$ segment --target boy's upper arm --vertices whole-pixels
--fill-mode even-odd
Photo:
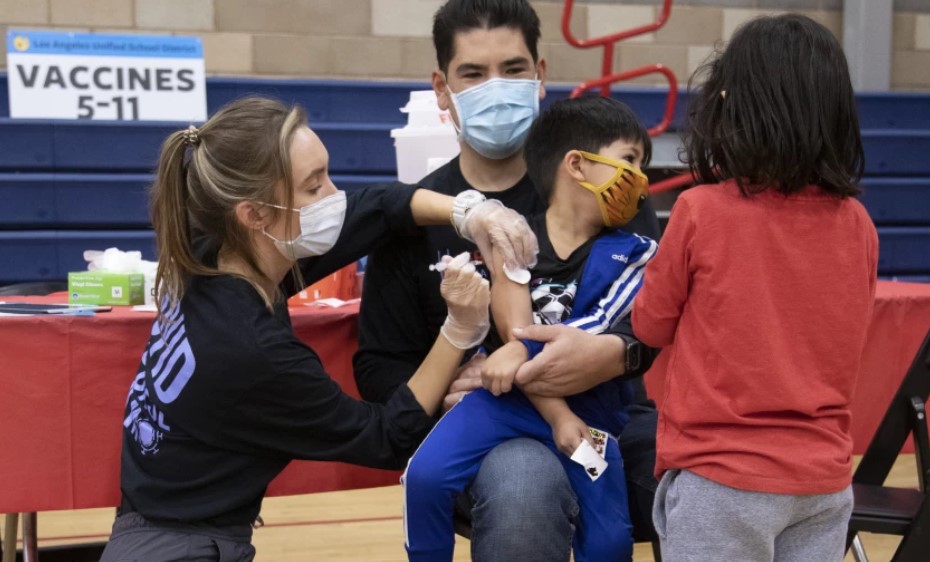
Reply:
[[[516,327],[522,327],[533,323],[532,310],[528,286],[517,283],[508,278],[503,271],[503,263],[501,258],[496,252],[493,256],[494,263],[491,278],[491,310],[495,326],[501,339],[505,343],[513,340],[512,329]]]

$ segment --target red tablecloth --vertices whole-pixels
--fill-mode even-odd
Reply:
[[[852,405],[852,432],[854,440],[854,453],[863,454],[890,403],[930,326],[930,284],[879,282],[871,324],[868,331],[868,341]],[[661,406],[664,390],[664,377],[668,357],[662,352],[645,378],[648,393]],[[914,451],[909,440],[905,450],[910,452]]]
[[[126,395],[148,337],[153,315],[119,309],[91,317],[0,317],[0,513],[113,506],[119,501],[118,485],[120,432]],[[930,325],[930,285],[882,282],[879,287],[859,384],[853,404],[853,430],[857,451],[862,453]],[[357,343],[356,305],[338,309],[292,308],[291,313],[296,333],[319,353],[329,373],[350,393],[356,395],[350,360]],[[394,484],[399,474],[336,463],[294,462],[271,484],[269,495],[284,495]],[[646,378],[650,394],[661,402],[664,361],[661,356]]]
[[[113,311],[92,316],[0,316],[0,513],[113,506],[118,504],[121,427],[126,396],[148,337],[154,314],[136,312],[117,306]],[[330,374],[351,394],[358,396],[352,375],[351,357],[356,348],[358,306],[352,305],[336,309],[311,307],[291,308],[291,314],[296,334],[317,351]],[[340,464],[301,461],[292,463],[270,486],[269,495],[285,495],[396,484],[400,473]],[[29,301],[62,302],[62,298],[48,297]],[[3,298],[7,301],[24,299]]]

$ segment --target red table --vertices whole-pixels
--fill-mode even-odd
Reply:
[[[123,307],[114,307],[114,311],[93,316],[0,316],[0,513],[23,512],[114,506],[119,503],[119,475],[122,420],[126,396],[148,337],[154,314],[135,312]],[[350,363],[357,343],[357,304],[338,308],[301,307],[290,309],[296,334],[316,350],[330,374],[351,394],[357,396]],[[400,473],[335,463],[300,461],[292,463],[269,487],[269,495],[286,495],[396,484]],[[62,302],[61,296],[37,298],[3,298],[7,301],[20,300]]]
[[[875,304],[857,387],[852,404],[852,430],[855,454],[863,454],[901,382],[930,326],[930,284],[907,283],[880,281],[877,287]],[[667,358],[662,352],[645,378],[648,393],[661,407]],[[913,449],[909,441],[905,450],[912,453]]]
[[[115,506],[119,499],[118,483],[120,435],[125,399],[149,333],[153,315],[120,309],[90,317],[0,317],[0,513]],[[856,451],[862,453],[930,325],[930,285],[880,282],[868,342],[853,408],[853,429]],[[319,353],[327,370],[349,393],[356,394],[350,361],[357,342],[357,305],[337,309],[291,308],[295,332]],[[386,485],[397,483],[399,474],[336,463],[294,462],[271,484],[269,495],[283,495]],[[650,394],[661,401],[664,361],[661,356],[646,378]]]

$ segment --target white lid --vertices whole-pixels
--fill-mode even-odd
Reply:
[[[437,99],[433,90],[422,90],[418,91],[411,91],[409,101],[400,111],[407,114],[411,111],[439,111]]]
[[[430,136],[439,138],[448,136],[457,137],[454,126],[444,124],[436,126],[413,127],[408,126],[391,130],[391,138],[408,137],[426,137]]]

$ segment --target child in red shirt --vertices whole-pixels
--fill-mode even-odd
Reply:
[[[706,79],[692,102],[685,145],[692,173],[704,183],[678,197],[656,257],[646,269],[644,284],[634,304],[632,319],[635,335],[648,346],[668,346],[669,361],[657,438],[657,475],[662,475],[653,514],[666,562],[717,560],[840,561],[843,557],[847,523],[852,507],[850,405],[873,306],[878,248],[876,229],[856,198],[864,158],[851,82],[842,48],[827,29],[805,16],[788,15],[751,20],[737,31],[725,51],[705,66]]]

